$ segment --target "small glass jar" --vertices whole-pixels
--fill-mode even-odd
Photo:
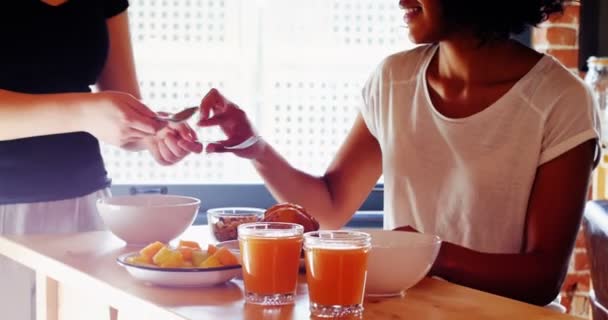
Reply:
[[[207,211],[207,218],[212,238],[217,242],[223,242],[237,239],[238,235],[237,229],[240,224],[257,222],[263,219],[265,210],[260,208],[240,207],[226,207],[222,208],[212,208]]]
[[[585,81],[591,88],[595,98],[598,103],[599,113],[602,129],[602,145],[605,146],[608,139],[608,109],[607,111],[608,103],[608,57],[596,57],[592,56],[587,61],[588,71],[585,77]]]

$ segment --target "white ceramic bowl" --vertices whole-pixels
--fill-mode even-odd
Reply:
[[[110,231],[129,245],[136,245],[143,246],[156,241],[167,243],[182,234],[193,222],[198,212],[201,200],[191,197],[172,195],[153,194],[149,195],[117,196],[98,200],[97,205],[98,210],[105,224]]]
[[[372,247],[368,261],[368,271],[365,290],[367,296],[392,296],[404,294],[406,290],[418,283],[428,273],[438,254],[441,242],[439,237],[433,235],[410,232],[383,230],[379,229],[365,229],[359,230],[370,234],[372,238]]]

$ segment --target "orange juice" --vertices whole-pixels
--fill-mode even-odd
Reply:
[[[323,246],[306,248],[305,253],[307,272],[307,279],[310,301],[319,305],[332,306],[339,305],[344,306],[361,304],[363,299],[367,269],[367,261],[369,248],[348,246],[349,245],[339,246],[332,245],[330,246]]]
[[[274,237],[259,237],[253,236],[241,237],[239,241],[243,268],[243,279],[246,292],[261,295],[286,294],[294,294],[296,289],[300,254],[302,246],[302,236]]]

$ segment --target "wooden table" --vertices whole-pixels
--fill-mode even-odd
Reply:
[[[309,319],[307,288],[304,277],[300,278],[296,305],[277,308],[265,308],[244,303],[242,281],[234,280],[224,285],[210,288],[164,288],[145,285],[134,280],[114,259],[121,254],[138,249],[127,246],[107,231],[94,232],[64,235],[37,235],[0,237],[0,254],[5,255],[35,270],[37,274],[37,312],[39,320],[88,319],[147,319],[151,320],[246,319]],[[435,279],[426,278],[410,290],[403,297],[364,301],[364,319],[509,319],[579,319],[543,308],[508,299]],[[205,243],[209,239],[207,226],[193,226],[181,238]]]

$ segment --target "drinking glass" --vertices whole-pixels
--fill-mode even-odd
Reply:
[[[313,317],[329,318],[353,316],[361,316],[363,311],[363,301],[367,269],[368,253],[371,247],[371,235],[362,232],[341,230],[333,231],[317,231],[304,234],[304,247],[306,271],[310,302],[310,311]]]
[[[300,224],[272,222],[259,222],[242,224],[238,226],[238,234],[243,270],[243,278],[245,290],[245,300],[249,303],[265,305],[281,305],[294,303],[299,267],[299,262],[303,239],[303,228]]]

